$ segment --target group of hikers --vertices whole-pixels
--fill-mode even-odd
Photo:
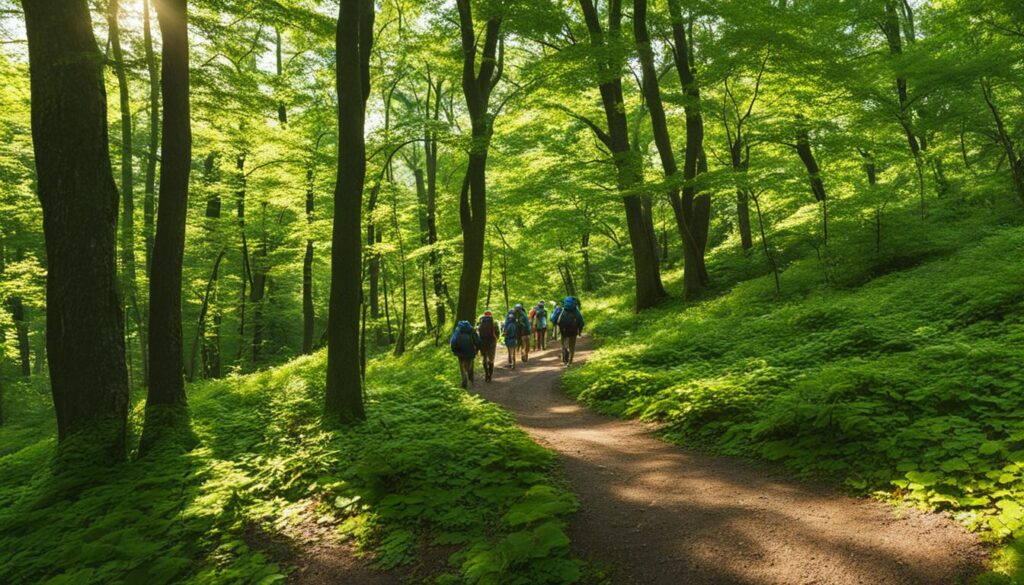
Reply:
[[[464,320],[457,323],[450,340],[451,351],[458,357],[463,388],[468,388],[474,382],[474,365],[477,355],[481,355],[486,382],[492,382],[497,349],[499,341],[506,347],[508,354],[508,368],[515,369],[520,356],[522,362],[528,362],[531,346],[534,351],[546,350],[550,334],[552,341],[561,338],[561,361],[566,366],[573,364],[577,337],[582,333],[585,324],[579,300],[570,294],[559,304],[551,302],[554,308],[549,315],[547,302],[541,300],[528,312],[521,302],[508,312],[503,322],[499,324],[490,310],[486,310],[475,325]]]

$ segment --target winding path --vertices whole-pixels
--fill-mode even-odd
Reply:
[[[650,426],[594,414],[565,395],[559,388],[561,369],[556,352],[549,349],[511,372],[499,366],[493,385],[477,381],[476,390],[515,413],[521,426],[541,444],[559,453],[564,473],[583,504],[569,531],[577,554],[607,572],[612,584],[877,585],[945,585],[965,582],[984,568],[985,551],[974,537],[946,516],[896,509],[882,503],[844,496],[826,486],[793,481],[773,467],[690,452],[654,437]],[[588,339],[582,339],[578,360],[586,359],[589,349]]]

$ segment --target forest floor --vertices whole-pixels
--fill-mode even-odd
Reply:
[[[556,351],[547,350],[510,375],[502,367],[493,385],[476,384],[482,395],[510,409],[533,439],[559,454],[564,473],[582,503],[569,529],[575,552],[612,583],[765,584],[961,584],[983,570],[987,553],[975,537],[948,517],[907,508],[896,509],[882,502],[845,496],[828,485],[795,481],[777,466],[691,452],[656,438],[652,425],[595,414],[567,396],[560,388],[561,367]],[[589,353],[590,338],[584,338],[577,359],[583,362]]]

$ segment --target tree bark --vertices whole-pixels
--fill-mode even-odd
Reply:
[[[84,0],[34,0],[23,2],[30,63],[32,127],[38,194],[42,207],[48,266],[47,289],[47,335],[51,385],[57,417],[58,440],[64,447],[76,434],[84,439],[76,444],[75,457],[93,463],[119,462],[125,458],[129,386],[125,357],[123,314],[117,292],[116,245],[118,194],[112,173],[107,140],[107,107],[103,76],[103,58],[95,42],[88,3]],[[71,462],[61,458],[61,466]]]
[[[675,45],[675,61],[682,89],[685,95],[684,108],[686,119],[686,147],[683,172],[682,208],[687,224],[689,235],[684,241],[684,291],[687,296],[699,295],[709,283],[705,260],[706,237],[710,220],[710,196],[698,194],[695,181],[700,169],[700,160],[703,155],[704,127],[700,91],[694,73],[692,58],[692,38],[688,39],[686,24],[677,0],[667,0],[672,23],[673,38]]]
[[[313,300],[312,285],[313,278],[312,271],[314,256],[314,244],[311,235],[307,240],[303,263],[303,287],[302,291],[303,305],[303,341],[302,350],[305,355],[313,352],[313,340],[314,334],[315,312]],[[307,225],[312,224],[314,208],[314,174],[312,166],[307,172],[306,211]]]
[[[196,381],[196,364],[199,353],[199,348],[205,345],[205,330],[207,318],[211,304],[211,299],[217,285],[219,276],[219,267],[225,255],[226,250],[222,249],[215,260],[206,286],[202,303],[200,308],[194,341],[191,353],[189,371],[189,381]]]
[[[328,355],[325,396],[325,411],[327,416],[342,421],[365,419],[362,388],[359,339],[362,251],[360,233],[362,197],[366,171],[364,129],[366,100],[370,92],[369,60],[373,37],[374,6],[372,0],[341,0],[336,37],[338,116],[338,159],[332,244],[330,310],[328,321]]]
[[[437,318],[437,327],[439,331],[444,329],[447,320],[446,310],[451,304],[447,283],[444,278],[440,254],[436,247],[438,240],[436,213],[438,152],[438,144],[436,131],[428,127],[425,136],[426,196],[426,215],[428,234],[427,244],[431,247],[428,257],[431,268]],[[428,78],[427,106],[426,117],[432,119],[435,123],[439,121],[443,94],[443,80],[439,80],[436,85]],[[431,93],[434,97],[432,112],[431,110]]]
[[[808,126],[804,117],[798,113],[796,117],[796,138],[795,149],[806,169],[811,190],[817,202],[821,203],[823,224],[823,241],[827,245],[828,239],[827,195],[819,166],[810,143]]]
[[[1012,137],[1007,130],[1000,111],[992,88],[986,79],[981,84],[984,98],[995,123],[998,139],[1008,161],[1015,190],[1019,198],[1024,202],[1024,158],[1019,155]]]
[[[284,85],[284,79],[282,45],[282,38],[280,28],[274,27],[275,37],[276,75],[280,84]],[[281,124],[287,124],[288,120],[286,107],[283,101],[279,101],[277,107],[278,119]]]
[[[145,176],[144,213],[144,223],[145,267],[147,275],[151,275],[153,240],[155,229],[157,151],[160,138],[160,89],[158,69],[153,46],[150,12],[150,0],[143,0],[143,36],[150,89],[149,96],[149,140]]]
[[[152,427],[153,422],[162,427],[162,415],[155,413],[164,407],[184,407],[187,401],[185,396],[181,305],[182,273],[189,178],[191,163],[191,137],[189,91],[189,53],[187,0],[158,0],[156,6],[162,38],[162,64],[161,87],[164,115],[161,147],[160,192],[150,285],[150,320],[149,335],[151,376],[146,409],[146,425],[143,438],[143,445],[151,445],[161,430]]]
[[[642,69],[642,86],[650,116],[655,140],[666,178],[672,183],[677,177],[678,169],[667,124],[666,116],[660,93],[659,81],[646,22],[647,0],[634,0],[634,32]],[[706,271],[703,266],[703,251],[698,248],[698,244],[690,228],[695,222],[693,215],[693,189],[689,193],[689,206],[685,205],[678,186],[673,183],[668,192],[669,201],[673,210],[684,251],[684,289],[687,296],[698,294],[704,285]],[[694,116],[687,114],[687,135],[689,139],[695,127]],[[688,83],[694,84],[691,73]],[[691,152],[688,139],[687,153]],[[687,106],[688,113],[694,106]],[[702,121],[699,130],[702,135]],[[693,98],[688,90],[688,98]],[[696,117],[700,118],[699,111]]]
[[[135,213],[132,132],[133,125],[131,116],[129,88],[120,37],[120,27],[119,22],[120,0],[109,0],[108,11],[108,26],[110,42],[113,59],[112,66],[118,82],[121,126],[121,187],[122,209],[120,242],[121,248],[122,288],[126,309],[135,327],[139,340],[142,358],[143,381],[148,379],[148,355],[146,343],[146,333],[138,300],[136,263],[135,258],[135,236],[134,217]]]
[[[486,223],[486,168],[493,125],[489,104],[492,90],[502,76],[501,55],[497,55],[502,17],[492,17],[487,21],[479,69],[476,64],[477,41],[470,0],[457,0],[463,57],[462,86],[471,122],[472,144],[470,148],[467,169],[460,194],[460,223],[463,234],[462,269],[456,313],[456,320],[475,320],[483,263]]]
[[[599,87],[608,127],[607,133],[588,120],[588,125],[612,153],[617,173],[617,186],[623,198],[635,269],[636,307],[638,311],[654,306],[667,295],[661,281],[656,242],[649,216],[644,213],[644,195],[638,195],[632,192],[642,183],[642,177],[639,156],[630,148],[628,124],[625,113],[621,79],[622,64],[613,56],[603,56],[597,60],[601,81]],[[592,44],[595,50],[607,54],[605,39],[596,8],[591,0],[580,0]],[[614,39],[621,36],[621,0],[612,0],[609,7],[609,33]]]

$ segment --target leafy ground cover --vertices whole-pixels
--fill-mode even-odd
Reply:
[[[900,256],[880,254],[853,239],[830,244],[829,256],[794,254],[797,244],[776,233],[793,257],[782,275],[782,294],[776,296],[771,276],[746,277],[764,265],[760,257],[717,260],[718,276],[739,275],[721,295],[699,304],[672,303],[638,316],[631,314],[624,294],[590,302],[601,347],[584,367],[570,372],[565,381],[569,392],[602,412],[659,421],[669,441],[724,454],[759,457],[779,461],[803,475],[839,479],[851,490],[947,511],[990,540],[1003,543],[1024,536],[1024,335],[1024,274],[1018,262],[1024,252],[1024,229],[994,222],[934,230],[934,223],[908,219],[894,231]],[[999,550],[993,566],[1002,574],[983,577],[994,582],[1023,576],[1019,542]]]
[[[263,583],[284,582],[288,564],[259,549],[248,535],[255,531],[283,538],[314,504],[316,521],[335,523],[340,537],[353,539],[362,550],[373,551],[382,568],[406,564],[431,546],[451,553],[447,571],[430,577],[446,583],[536,583],[573,581],[581,566],[569,556],[563,518],[577,507],[575,499],[552,478],[553,455],[531,442],[505,412],[457,389],[445,355],[427,347],[403,357],[370,364],[367,422],[337,431],[324,430],[320,420],[324,355],[311,356],[265,372],[196,385],[190,389],[193,431],[199,445],[190,450],[168,448],[114,469],[95,469],[54,477],[48,463],[55,446],[48,404],[42,390],[14,407],[10,425],[0,428],[0,583],[20,583]]]

